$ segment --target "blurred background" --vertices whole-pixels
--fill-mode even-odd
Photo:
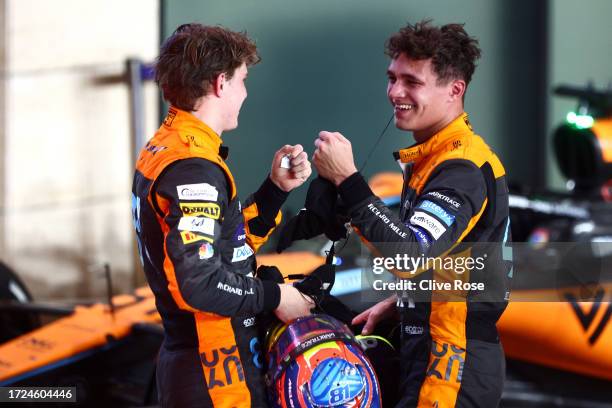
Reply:
[[[608,0],[573,1],[569,0],[461,0],[391,0],[372,2],[346,0],[295,2],[272,0],[253,2],[245,0],[222,1],[94,0],[0,0],[0,259],[14,268],[37,299],[102,297],[106,292],[100,264],[111,264],[116,291],[128,292],[144,280],[136,271],[130,208],[130,194],[136,136],[147,138],[154,134],[166,109],[145,69],[130,78],[129,60],[151,64],[162,41],[180,24],[193,21],[246,31],[257,42],[263,61],[251,70],[248,82],[249,96],[242,108],[239,128],[222,136],[230,151],[229,161],[243,199],[266,177],[273,152],[285,143],[302,143],[311,154],[315,137],[320,129],[340,131],[352,140],[358,164],[362,163],[392,113],[386,97],[386,72],[385,39],[405,24],[430,17],[437,24],[462,22],[469,34],[479,39],[483,54],[466,97],[466,109],[477,133],[484,137],[504,161],[511,182],[563,190],[565,186],[550,152],[551,131],[576,104],[576,100],[554,97],[552,87],[562,83],[608,88],[612,75],[612,30],[609,24],[612,2]],[[411,135],[390,127],[371,157],[364,175],[397,169],[390,152],[413,143]],[[286,206],[294,210],[301,207],[306,188],[293,193]]]

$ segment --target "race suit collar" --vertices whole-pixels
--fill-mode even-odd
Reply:
[[[163,126],[177,131],[182,142],[194,149],[199,149],[212,150],[224,159],[227,157],[227,152],[228,148],[222,145],[222,138],[206,124],[187,111],[182,110],[175,107],[171,106],[166,117],[163,122]]]
[[[395,159],[402,163],[418,162],[425,157],[444,148],[450,139],[466,133],[472,134],[473,132],[467,113],[464,112],[444,128],[424,142],[398,151],[393,153]]]

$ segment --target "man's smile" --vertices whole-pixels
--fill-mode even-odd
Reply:
[[[409,104],[395,104],[395,109],[398,110],[411,110],[413,109],[415,105]]]

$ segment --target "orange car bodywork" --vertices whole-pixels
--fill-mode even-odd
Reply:
[[[524,302],[511,300],[506,310],[496,325],[507,357],[595,377],[612,380],[612,326],[609,319],[612,312],[612,304],[608,301],[599,303],[589,302],[577,302],[573,305],[569,302]],[[607,293],[611,293],[612,287],[608,284]]]
[[[134,323],[160,323],[161,319],[156,310],[154,296],[148,287],[137,288],[133,295],[120,295],[112,297],[116,313],[111,314],[109,306],[105,304],[95,304],[88,306],[76,306],[74,313],[10,341],[0,346],[0,384],[5,381],[47,366],[76,356],[80,354],[103,346],[116,339],[120,339],[130,334]]]

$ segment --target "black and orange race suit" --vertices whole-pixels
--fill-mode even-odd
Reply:
[[[280,207],[288,196],[267,178],[258,191],[245,200],[243,209],[237,196],[235,183],[223,157],[227,151],[218,135],[205,124],[187,112],[171,108],[159,130],[142,150],[137,162],[133,185],[132,207],[141,258],[148,282],[156,297],[156,304],[163,321],[165,337],[158,361],[157,383],[161,406],[167,407],[267,407],[262,371],[264,363],[261,353],[261,338],[255,319],[256,313],[275,310],[280,300],[280,290],[277,284],[262,281],[253,277],[256,268],[254,254],[281,220]]]
[[[473,259],[479,259],[486,267],[461,276],[462,281],[484,283],[485,291],[469,290],[456,293],[425,289],[418,299],[413,298],[415,293],[408,290],[398,293],[398,306],[402,319],[402,353],[400,392],[403,397],[397,407],[495,407],[500,401],[505,371],[505,361],[495,325],[507,304],[512,272],[511,251],[507,246],[509,239],[509,216],[508,193],[504,168],[497,157],[479,136],[474,134],[465,112],[445,128],[424,142],[393,154],[404,170],[404,184],[399,215],[392,213],[372,192],[360,174],[356,172],[339,186],[340,195],[349,209],[352,225],[376,254],[391,257],[398,254],[424,258],[471,254]],[[451,274],[439,265],[410,275],[398,274],[415,282],[426,281],[447,282]]]

